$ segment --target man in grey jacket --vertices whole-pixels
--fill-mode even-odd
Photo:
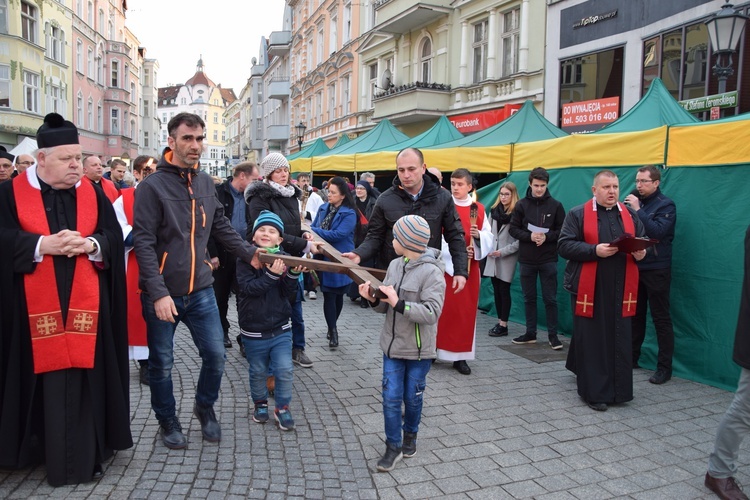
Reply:
[[[168,144],[156,171],[140,183],[135,197],[133,241],[140,272],[140,283],[149,350],[149,373],[152,407],[159,422],[163,442],[170,449],[186,448],[187,442],[177,417],[171,374],[174,359],[173,338],[178,321],[185,321],[203,361],[197,385],[194,411],[200,422],[204,439],[215,442],[221,440],[221,430],[212,407],[217,399],[225,362],[223,335],[217,304],[212,288],[212,268],[207,251],[208,237],[213,237],[229,253],[247,262],[257,261],[254,247],[243,239],[232,227],[216,197],[213,179],[197,168],[203,145],[205,124],[199,116],[188,113],[178,113],[168,124]]]

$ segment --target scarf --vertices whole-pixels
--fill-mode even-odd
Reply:
[[[38,263],[34,272],[24,275],[24,281],[35,374],[71,368],[93,368],[98,327],[99,303],[99,284],[97,272],[86,254],[75,256],[75,268],[66,322],[63,323],[53,256],[49,256]],[[46,236],[51,234],[40,190],[29,184],[28,171],[12,180],[15,199],[25,201],[17,204],[18,218],[22,230]],[[76,211],[77,231],[84,235],[95,232],[98,219],[98,207],[95,189],[91,183],[81,182],[76,191]]]
[[[594,313],[594,297],[598,259],[597,260],[584,262],[579,279],[575,311],[575,315],[592,318]],[[625,283],[622,301],[622,317],[630,317],[635,315],[638,291],[638,268],[632,256],[627,256],[626,263]],[[596,200],[595,199],[584,205],[583,221],[585,242],[594,245],[599,244],[597,208]],[[618,202],[617,206],[621,216],[625,233],[634,234],[634,224],[630,212]]]
[[[320,228],[325,230],[329,230],[333,219],[339,208],[333,205],[329,205],[329,209],[326,215],[320,224]]]
[[[267,180],[267,184],[272,188],[278,192],[282,197],[287,198],[295,196],[295,189],[293,185],[282,186],[274,181]]]

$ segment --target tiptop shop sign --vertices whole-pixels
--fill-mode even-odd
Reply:
[[[619,97],[607,98],[563,104],[562,109],[562,124],[561,129],[571,134],[577,134],[590,133],[598,130],[619,118]]]

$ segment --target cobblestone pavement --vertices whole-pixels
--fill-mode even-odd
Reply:
[[[181,326],[176,337],[177,362],[173,374],[180,420],[190,440],[186,450],[167,450],[158,438],[158,425],[150,410],[149,389],[138,383],[137,364],[131,365],[131,399],[134,448],[119,452],[105,467],[105,474],[98,482],[54,489],[47,485],[44,467],[11,472],[0,470],[0,498],[304,498],[486,498],[593,499],[610,498],[663,499],[712,498],[702,483],[717,424],[733,394],[678,378],[660,387],[647,383],[651,371],[635,370],[635,401],[595,413],[577,397],[574,377],[564,369],[564,352],[555,360],[538,364],[501,348],[524,329],[512,324],[509,338],[489,338],[486,333],[496,320],[478,313],[477,360],[469,363],[474,373],[463,377],[447,363],[436,362],[429,375],[416,457],[400,462],[392,473],[376,473],[374,464],[384,450],[380,392],[382,354],[377,343],[383,317],[346,299],[339,323],[340,345],[338,351],[328,351],[321,299],[305,302],[307,353],[315,364],[311,369],[295,368],[294,395],[291,407],[297,426],[296,432],[280,432],[273,424],[254,424],[250,417],[247,367],[236,346],[230,350],[217,411],[224,435],[220,444],[204,443],[192,409],[199,362],[187,330]],[[750,485],[749,457],[745,446],[740,455],[739,481]],[[550,349],[541,342],[526,349]]]

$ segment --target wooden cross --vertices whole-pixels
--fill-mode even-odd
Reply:
[[[584,294],[584,296],[583,301],[576,301],[577,306],[578,305],[582,305],[583,307],[583,313],[586,313],[587,306],[592,306],[593,308],[593,302],[588,302],[587,299],[587,294]]]
[[[631,305],[633,305],[637,303],[637,300],[633,300],[632,297],[632,292],[630,292],[628,296],[628,300],[624,301],[624,304],[627,304],[627,310],[629,313],[631,309]]]
[[[38,318],[36,324],[37,333],[42,336],[50,335],[54,333],[57,329],[57,322],[54,316],[49,315],[45,315]]]
[[[346,274],[358,285],[370,280],[370,291],[376,297],[385,299],[385,295],[378,289],[383,285],[380,279],[384,279],[385,271],[357,266],[349,259],[345,257],[330,244],[313,232],[308,224],[302,223],[302,229],[311,233],[315,242],[320,242],[319,250],[332,261],[325,261],[265,253],[259,253],[259,262],[264,263],[271,263],[277,259],[281,259],[287,265],[292,267],[303,266],[310,270]]]

